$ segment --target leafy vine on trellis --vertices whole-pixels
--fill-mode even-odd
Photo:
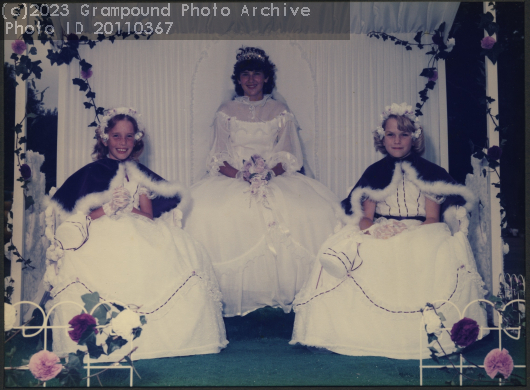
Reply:
[[[428,99],[428,91],[434,89],[438,76],[437,64],[440,59],[446,59],[449,53],[451,52],[454,45],[454,39],[450,39],[445,44],[443,37],[445,29],[445,21],[431,34],[421,31],[417,32],[414,38],[414,43],[396,37],[383,32],[372,31],[367,34],[369,37],[382,38],[383,41],[390,40],[396,45],[400,45],[404,46],[406,50],[412,50],[412,46],[416,46],[419,50],[429,46],[431,50],[425,54],[430,56],[427,67],[423,69],[420,75],[428,79],[423,90],[419,92],[421,103],[416,103],[415,116],[422,116],[423,114],[421,110]],[[422,38],[427,35],[432,35],[432,43],[422,43]]]
[[[403,40],[383,32],[372,31],[366,34],[370,37],[381,38],[385,41],[390,40],[396,45],[404,46],[406,50],[412,50],[413,45],[422,50],[427,45],[432,49],[425,54],[430,56],[427,67],[423,69],[419,75],[428,79],[423,90],[419,91],[420,102],[416,103],[415,116],[423,116],[422,109],[428,99],[428,91],[434,89],[438,76],[438,60],[447,58],[456,42],[450,37],[445,44],[443,37],[445,29],[445,21],[432,33],[432,43],[422,43],[422,37],[431,34],[421,31],[417,32],[414,38],[415,43]],[[501,227],[505,226],[507,220],[505,195],[501,190],[501,177],[497,169],[500,165],[499,160],[506,140],[503,136],[507,128],[500,128],[497,122],[499,115],[492,115],[490,104],[496,100],[486,95],[486,114],[495,126],[495,131],[499,131],[501,137],[500,146],[493,145],[477,146],[472,143],[472,156],[479,159],[486,159],[489,167],[498,176],[498,181],[491,184],[499,189],[498,196],[501,208]],[[486,31],[488,35],[481,40],[481,55],[488,57],[494,65],[499,55],[505,49],[491,36],[499,32],[499,25],[494,20],[493,14],[489,11],[481,14],[478,28]],[[495,3],[491,2],[487,4],[495,11]],[[486,176],[485,168],[482,173]]]
[[[52,65],[57,64],[58,66],[71,63],[73,59],[78,59],[80,68],[80,77],[72,80],[73,84],[79,86],[81,92],[88,91],[85,95],[88,100],[83,103],[86,109],[94,109],[94,119],[87,127],[97,127],[99,122],[99,116],[104,114],[105,108],[97,106],[95,100],[96,94],[92,89],[88,81],[92,74],[92,65],[81,57],[78,50],[80,45],[88,45],[91,49],[104,40],[109,40],[112,44],[119,37],[125,39],[131,36],[138,40],[141,36],[150,38],[153,34],[141,33],[129,33],[120,31],[108,36],[102,34],[98,35],[97,40],[92,40],[83,35],[79,37],[75,34],[69,34],[60,41],[55,40],[54,29],[45,28],[54,23],[49,16],[38,16],[33,24],[43,26],[39,29],[34,29],[31,33],[25,32],[12,44],[13,52],[11,56],[15,63],[14,69],[16,76],[22,80],[31,82],[33,88],[37,93],[34,78],[40,79],[42,73],[41,60],[32,61],[30,55],[37,55],[37,49],[34,45],[33,33],[39,30],[38,39],[43,45],[49,43],[52,48],[48,50],[47,57]],[[24,198],[25,210],[35,203],[33,198],[27,194],[28,184],[31,180],[31,168],[26,164],[20,164],[26,156],[21,147],[26,143],[26,136],[19,136],[22,131],[24,121],[29,118],[37,118],[40,114],[29,111],[26,105],[24,118],[11,129],[15,134],[16,148],[14,152],[17,157],[17,164],[21,176],[15,180],[22,183],[22,187],[24,191]],[[34,269],[30,259],[24,259],[12,240],[6,249],[17,257],[17,261],[23,264],[23,269]],[[45,90],[40,93],[39,103],[43,101]],[[12,231],[13,225],[8,222],[7,227]],[[19,8],[23,9],[26,5],[20,3]],[[10,211],[11,219],[13,216],[12,211]],[[15,21],[18,16],[14,16]],[[19,84],[15,80],[15,85]]]

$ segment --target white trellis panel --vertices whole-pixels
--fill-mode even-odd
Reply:
[[[70,324],[62,325],[48,325],[49,319],[54,310],[59,306],[68,304],[78,306],[82,312],[87,313],[86,309],[77,303],[72,301],[66,301],[58,303],[51,308],[46,315],[44,311],[40,306],[30,301],[19,301],[21,302],[14,303],[13,306],[19,306],[23,304],[29,304],[40,310],[44,319],[43,324],[39,326],[28,326],[24,325],[12,327],[15,329],[21,329],[23,337],[29,338],[37,336],[44,331],[44,350],[47,350],[47,341],[48,329],[65,329],[66,332],[70,327]],[[129,387],[133,387],[133,373],[134,369],[132,365],[115,365],[115,363],[107,365],[90,366],[93,363],[97,363],[97,359],[90,359],[87,355],[86,362],[83,366],[87,373],[87,387],[90,387],[91,381],[90,382],[91,370],[122,369],[126,369],[130,371]],[[109,301],[101,302],[94,306],[89,314],[93,314],[98,307],[106,303],[114,303],[123,306],[127,305],[118,301]],[[24,366],[16,367],[4,367],[5,370],[11,370],[15,369],[22,370],[29,370],[28,364]],[[134,349],[132,340],[128,342],[129,349],[128,353],[132,353]],[[26,333],[27,330],[39,330],[30,334]],[[105,325],[96,326],[97,329],[105,328]],[[44,382],[42,387],[46,387],[46,382]],[[16,311],[19,312],[20,308]]]
[[[517,304],[518,308],[525,304],[525,300],[521,299],[515,299],[503,305],[505,306],[496,312],[497,315],[494,327],[480,327],[479,339],[482,338],[483,332],[486,329],[498,331],[499,344],[498,348],[502,351],[502,336],[503,332],[512,339],[519,340],[521,335],[521,326],[515,327],[508,327],[504,328],[501,326],[502,320],[502,316],[501,312],[511,305]],[[423,365],[422,352],[424,347],[423,344],[423,338],[425,330],[425,323],[423,315],[422,317],[419,330],[420,338],[419,360],[420,376],[420,386],[423,386],[423,369],[429,369],[450,368],[453,366],[445,365]],[[479,299],[470,302],[461,312],[455,304],[446,300],[439,300],[432,302],[433,304],[442,302],[445,303],[449,303],[457,310],[460,319],[464,318],[467,310],[471,305],[483,303],[488,304],[494,309],[495,304],[486,299]],[[458,368],[460,375],[459,385],[463,386],[463,370],[466,368],[476,368],[476,365],[464,364],[464,359],[461,353],[459,362],[460,363],[454,366]],[[526,364],[524,365],[514,365],[514,368],[526,368]],[[513,336],[507,331],[516,331],[517,335]],[[484,365],[477,365],[481,368],[484,368]],[[501,383],[501,379],[499,379],[499,386]],[[442,332],[442,336],[446,336]]]
[[[489,172],[488,177],[491,213],[491,235],[490,240],[492,259],[492,275],[499,275],[503,273],[503,244],[501,236],[501,223],[500,204],[497,196],[501,189],[494,187],[491,183],[499,181],[494,173]],[[486,56],[485,60],[486,76],[486,95],[496,100],[490,104],[491,113],[494,117],[499,114],[498,98],[498,86],[497,65],[492,63]],[[495,126],[492,120],[488,116],[487,121],[487,135],[489,142],[488,146],[499,145],[499,132],[495,130]],[[483,2],[484,13],[488,12],[492,13],[495,22],[495,8],[487,2]],[[494,282],[492,294],[497,296],[499,292],[499,284]],[[496,34],[491,36],[496,39]],[[487,31],[484,36],[488,36]]]

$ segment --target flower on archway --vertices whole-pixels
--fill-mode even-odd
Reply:
[[[481,47],[488,50],[493,48],[493,47],[496,42],[496,41],[493,37],[489,36],[485,37],[481,40]]]
[[[26,51],[27,47],[24,41],[22,40],[16,39],[11,45],[12,49],[16,54],[20,55],[22,54]]]

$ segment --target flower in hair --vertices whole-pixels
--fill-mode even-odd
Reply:
[[[379,139],[382,139],[384,136],[384,128],[380,126],[378,126],[375,130],[375,132],[379,135]]]
[[[404,116],[408,118],[412,123],[415,127],[416,131],[412,133],[412,139],[418,139],[422,132],[422,128],[420,124],[419,119],[414,113],[413,107],[404,102],[400,104],[394,103],[390,106],[386,106],[385,109],[380,116],[382,123],[391,115],[400,116]],[[378,126],[373,132],[378,134],[381,140],[384,136],[384,130],[382,126]]]
[[[100,137],[103,141],[108,141],[109,137],[105,130],[107,128],[109,120],[111,120],[114,116],[119,115],[126,115],[130,117],[134,118],[137,123],[139,131],[135,135],[135,139],[136,141],[140,140],[143,136],[145,130],[140,120],[141,115],[137,113],[136,109],[125,107],[124,107],[110,109],[105,111],[105,114],[101,120],[99,125],[96,130],[96,132]]]

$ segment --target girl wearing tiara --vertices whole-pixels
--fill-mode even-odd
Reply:
[[[141,335],[134,343],[138,348],[131,358],[140,359],[211,353],[217,353],[227,344],[217,283],[207,254],[202,247],[180,228],[182,209],[190,200],[185,188],[179,184],[166,181],[136,161],[144,148],[144,131],[135,110],[128,108],[118,108],[107,111],[96,131],[95,160],[70,176],[51,198],[51,205],[60,219],[65,221],[56,230],[54,243],[49,250],[48,268],[45,279],[51,287],[52,304],[72,300],[83,306],[80,296],[97,291],[102,302],[108,300],[117,301],[146,319]],[[53,329],[53,350],[62,355],[78,349],[64,329]],[[80,312],[80,307],[70,304],[63,304],[53,311],[55,324],[64,325]],[[125,354],[118,350],[108,356],[102,355],[98,361],[117,361]]]
[[[206,164],[210,175],[192,187],[193,208],[185,223],[185,229],[208,249],[222,293],[224,316],[244,315],[263,306],[278,307],[289,313],[295,295],[308,277],[320,245],[332,234],[336,221],[334,208],[341,209],[334,194],[322,184],[301,174],[303,159],[297,121],[286,105],[272,98],[271,94],[275,86],[275,66],[263,50],[248,47],[239,49],[232,77],[237,95],[233,100],[223,103],[216,113],[213,126],[214,142]]]
[[[388,106],[383,113],[381,126],[374,131],[375,149],[387,156],[368,167],[347,198],[342,201],[346,226],[322,245],[318,255],[319,262],[315,267],[310,278],[294,301],[295,323],[291,344],[297,343],[324,348],[340,354],[364,356],[368,355],[402,359],[417,359],[419,355],[419,328],[422,318],[422,311],[433,311],[425,305],[432,302],[437,312],[445,316],[444,326],[450,330],[453,324],[461,318],[451,304],[434,303],[438,300],[449,300],[462,311],[469,302],[484,297],[483,281],[478,273],[467,238],[467,212],[472,206],[475,197],[466,187],[456,184],[445,170],[421,157],[424,150],[424,133],[410,105],[404,103]],[[466,312],[466,317],[470,317],[486,327],[486,313],[479,304],[472,304]],[[446,334],[440,341],[447,354],[456,349]],[[424,350],[422,356],[429,357],[426,332],[422,332]],[[448,226],[457,227],[453,235]],[[439,223],[442,215],[446,223]]]

